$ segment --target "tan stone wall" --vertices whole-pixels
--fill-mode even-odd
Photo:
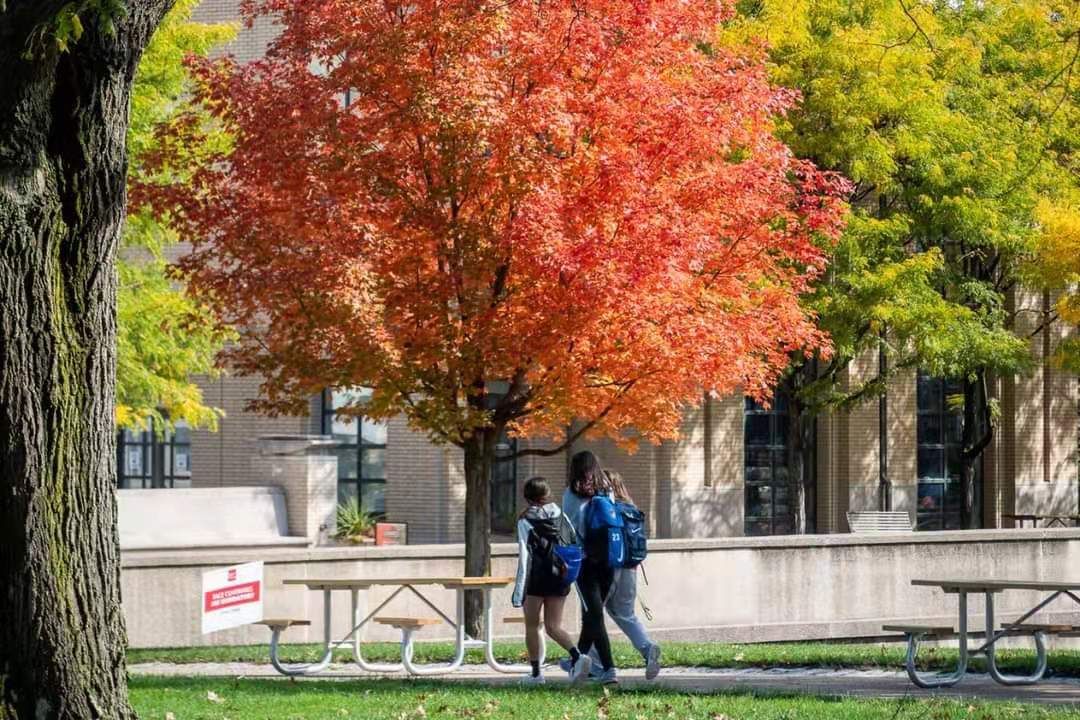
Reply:
[[[317,411],[308,417],[285,416],[274,418],[247,411],[246,404],[258,396],[259,378],[222,376],[215,380],[198,375],[194,380],[201,389],[206,403],[225,411],[225,417],[220,420],[217,432],[198,430],[192,432],[192,487],[237,486],[264,484],[264,478],[258,476],[252,468],[251,460],[256,454],[256,441],[259,436],[281,434],[288,435],[318,433],[317,401],[312,402]]]
[[[1069,331],[1062,323],[1054,323],[1046,336],[1041,332],[1030,339],[1030,350],[1039,363],[1031,376],[1002,380],[1002,416],[998,449],[1000,466],[995,474],[1000,490],[993,511],[1040,514],[1072,514],[1078,512],[1077,460],[1077,379],[1052,365],[1052,355],[1057,344]],[[1017,291],[1010,299],[1018,333],[1031,334],[1042,321],[1045,308],[1043,294]],[[1012,521],[1002,520],[1002,524],[1010,525]]]
[[[739,394],[715,399],[686,413],[681,430],[681,439],[671,444],[672,457],[671,472],[667,479],[671,487],[671,517],[669,537],[690,538],[741,536],[744,532],[744,514],[743,399]],[[705,422],[706,411],[710,416],[710,423]]]
[[[640,587],[654,613],[646,627],[659,640],[743,642],[879,637],[882,623],[955,624],[956,598],[931,588],[912,588],[910,580],[920,576],[1052,577],[1080,562],[1080,530],[984,531],[881,536],[828,536],[702,540],[662,540],[652,543],[648,562],[649,586]],[[283,583],[284,579],[323,578],[450,576],[461,573],[462,545],[393,548],[261,549],[256,551],[124,553],[122,557],[123,610],[133,647],[170,647],[213,644],[266,644],[270,635],[264,627],[247,626],[204,636],[199,629],[201,575],[206,569],[249,560],[265,561],[266,616],[308,618],[313,626],[289,629],[285,642],[318,642],[322,636],[322,594]],[[1038,593],[1008,592],[999,596],[998,620],[1014,619],[1038,601]],[[511,608],[509,587],[493,592],[497,636],[521,638],[521,628],[501,623],[502,618],[521,613]],[[515,545],[498,543],[493,549],[493,575],[512,576],[517,562]],[[333,627],[338,638],[351,630],[348,592],[335,593]],[[386,607],[389,614],[430,616],[431,611],[406,592]],[[1054,604],[1039,622],[1080,624],[1080,612],[1073,604]],[[455,606],[453,592],[436,587],[421,589],[440,608],[450,613]],[[360,594],[363,607],[372,610],[396,589],[391,585]],[[398,637],[390,627],[369,625],[362,639],[392,641]],[[453,630],[445,624],[423,630],[423,639],[450,639]],[[978,629],[983,621],[980,603],[972,602],[971,624]],[[569,627],[576,629],[576,601],[570,604]]]

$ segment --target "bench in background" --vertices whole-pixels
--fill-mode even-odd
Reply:
[[[913,525],[910,515],[904,511],[859,511],[847,513],[848,524],[851,533],[869,534],[913,532]]]

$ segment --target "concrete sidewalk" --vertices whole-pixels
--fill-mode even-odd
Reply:
[[[971,673],[956,687],[931,691],[919,690],[911,684],[905,673],[885,670],[851,670],[808,668],[786,669],[722,669],[666,667],[656,682],[645,681],[642,669],[623,670],[619,675],[621,687],[633,689],[659,686],[669,689],[692,692],[750,691],[764,693],[801,693],[841,697],[912,698],[941,697],[958,699],[1003,700],[1047,704],[1080,706],[1080,679],[1067,678],[1049,679],[1034,686],[1006,687],[993,682],[988,675]],[[249,677],[282,678],[270,665],[247,663],[195,663],[189,664],[146,663],[129,666],[129,673],[141,675],[196,677]],[[518,683],[520,676],[495,673],[485,665],[467,665],[452,674],[426,679],[506,685]],[[377,676],[361,671],[353,664],[333,664],[316,678],[302,678],[307,682],[323,679],[370,679]],[[565,675],[550,666],[546,672],[549,683],[566,683]],[[384,676],[398,679],[408,678],[403,674]]]

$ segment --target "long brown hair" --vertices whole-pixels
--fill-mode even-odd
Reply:
[[[620,473],[616,471],[605,469],[604,473],[608,481],[616,500],[628,503],[633,504],[633,500],[626,486]]]
[[[572,457],[568,485],[572,492],[582,498],[591,498],[596,495],[605,493],[610,491],[610,484],[597,457],[591,451],[585,450],[577,453]]]

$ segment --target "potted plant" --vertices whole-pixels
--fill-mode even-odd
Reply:
[[[376,517],[371,513],[362,510],[356,497],[338,505],[336,515],[336,528],[333,538],[355,544],[374,544]]]

